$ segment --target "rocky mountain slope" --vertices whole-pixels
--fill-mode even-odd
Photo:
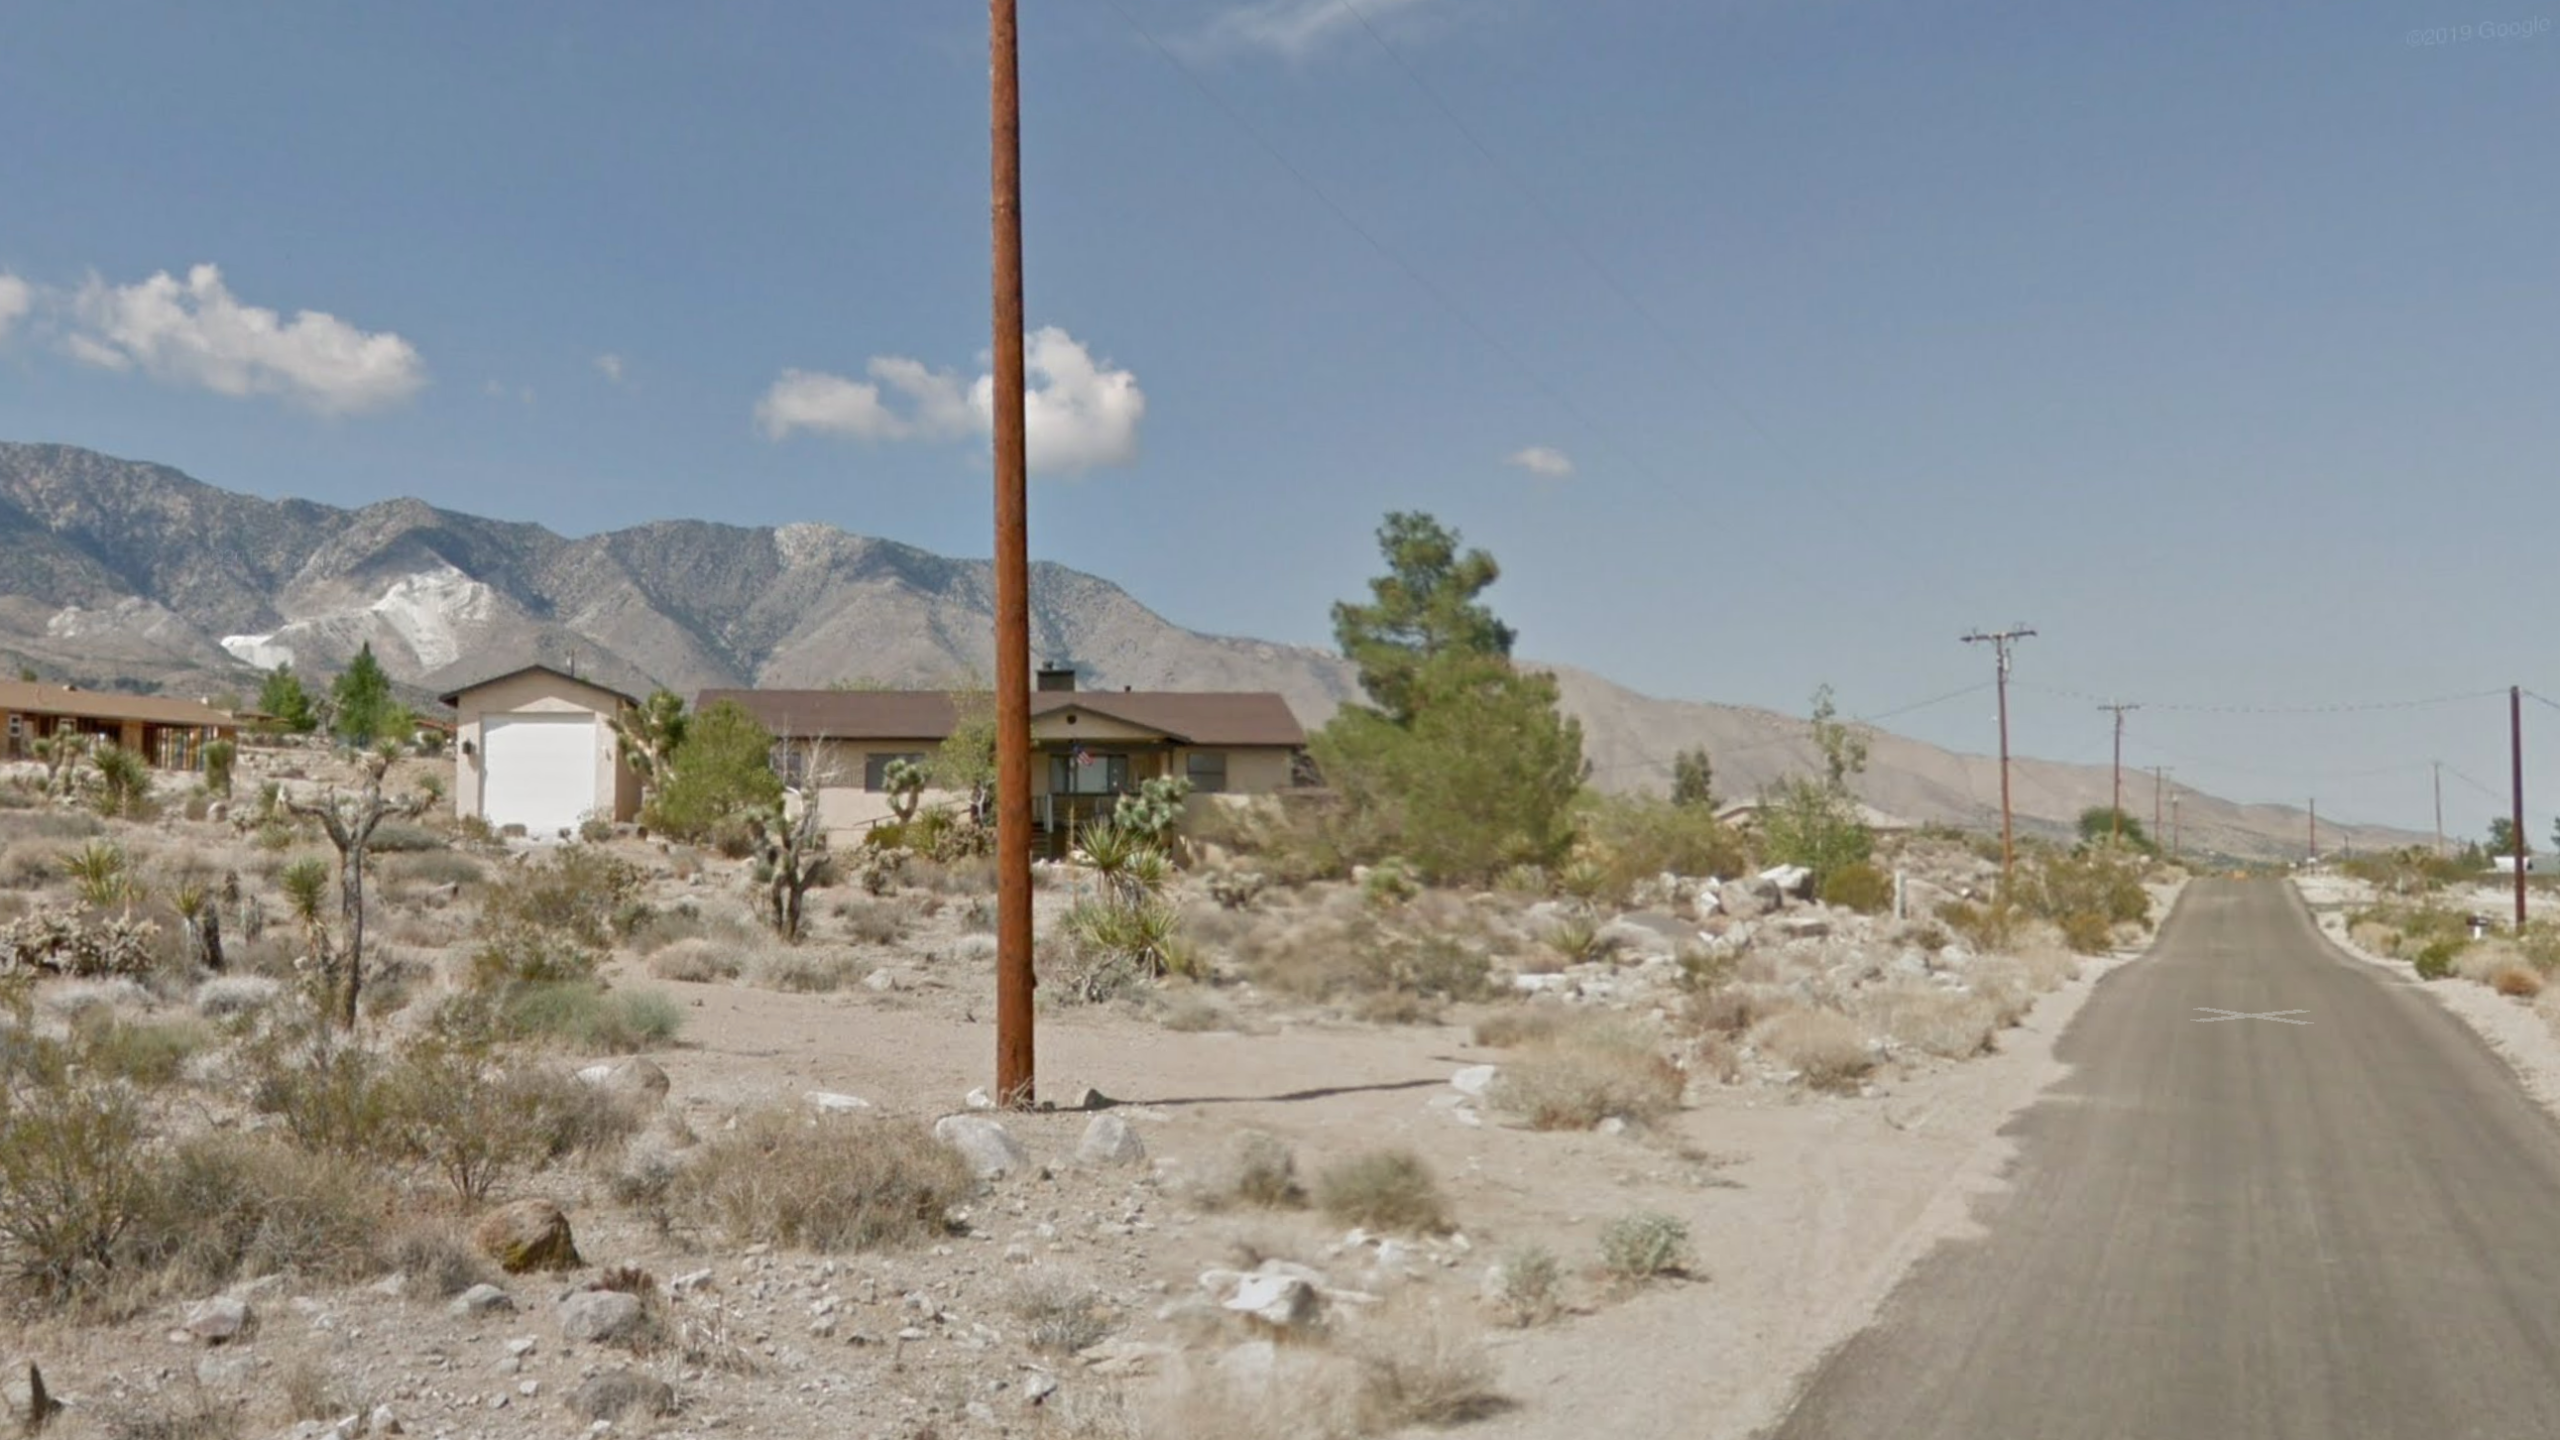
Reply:
[[[653,522],[578,539],[396,498],[354,510],[226,492],[171,469],[65,446],[0,443],[0,660],[89,686],[134,685],[196,693],[243,688],[280,660],[308,672],[331,672],[367,642],[397,680],[452,676],[485,657],[600,655],[685,693],[709,686],[816,686],[852,678],[921,685],[991,669],[991,567],[817,524],[748,528],[689,521]],[[1050,563],[1032,574],[1034,653],[1075,663],[1094,686],[1279,691],[1311,727],[1358,691],[1341,658],[1317,649],[1195,633],[1166,620],[1108,581]],[[1702,743],[1715,753],[1721,791],[1740,796],[1814,763],[1801,722],[1762,710],[1648,698],[1586,673],[1560,667],[1566,707],[1583,720],[1597,781],[1613,790],[1663,786],[1674,751]],[[1997,762],[1879,733],[1862,793],[1881,812],[1919,822],[1997,824]],[[2188,836],[2233,854],[2282,854],[2302,829],[2298,811],[2236,805],[2182,789]],[[2110,794],[2106,769],[2025,761],[2016,772],[2018,812],[2028,825],[2057,827]],[[2398,831],[2338,831],[2339,842],[2367,846],[2410,841]]]

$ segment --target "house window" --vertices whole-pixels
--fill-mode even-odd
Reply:
[[[1059,794],[1120,794],[1128,791],[1128,756],[1118,754],[1104,754],[1080,748],[1056,753],[1051,756],[1051,792]]]
[[[810,760],[809,747],[805,745],[795,745],[786,740],[777,740],[772,747],[769,759],[771,768],[782,780],[786,788],[797,790],[804,788]]]
[[[1194,792],[1206,794],[1224,793],[1227,788],[1227,755],[1221,751],[1191,751],[1185,756],[1186,775]]]

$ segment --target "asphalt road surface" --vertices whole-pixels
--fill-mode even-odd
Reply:
[[[2500,1059],[2416,989],[2328,948],[2288,885],[2205,880],[2191,886],[2150,956],[2107,977],[2059,1043],[2074,1072],[2012,1124],[2021,1147],[2008,1191],[1979,1210],[1987,1235],[1936,1250],[1896,1290],[1878,1319],[1816,1370],[1774,1440],[2072,1440],[2103,1437],[2497,1440],[2560,1436],[2560,1128],[2528,1099]]]

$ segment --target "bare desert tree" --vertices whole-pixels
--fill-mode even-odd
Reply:
[[[424,793],[394,800],[383,793],[383,782],[393,757],[379,750],[357,759],[359,787],[351,794],[330,786],[317,801],[286,801],[290,812],[318,823],[337,852],[342,941],[332,956],[325,948],[314,958],[336,973],[324,974],[324,1018],[335,999],[340,1021],[351,1030],[356,1023],[364,970],[365,886],[369,853],[376,830],[384,819],[415,817],[431,803]]]
[[[819,793],[835,778],[815,742],[798,742],[798,763],[783,766],[797,780],[793,791],[776,800],[750,808],[744,813],[755,839],[756,879],[762,891],[768,924],[785,943],[796,943],[801,932],[806,891],[827,880],[832,860],[820,821]],[[777,750],[789,751],[796,743],[788,739],[778,742]]]

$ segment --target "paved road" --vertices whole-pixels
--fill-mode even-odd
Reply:
[[[2191,887],[2151,957],[2108,976],[2059,1044],[2075,1071],[2012,1126],[2022,1145],[2010,1190],[1984,1210],[1987,1237],[1939,1248],[1900,1285],[1877,1321],[1818,1369],[1774,1440],[2076,1440],[2081,1437],[2505,1440],[2560,1436],[2560,1133],[2493,1054],[2416,990],[2327,948],[2288,886],[2207,880]],[[2300,1009],[2305,1025],[2245,1018],[2200,1024],[2201,1006],[2246,1014]]]

